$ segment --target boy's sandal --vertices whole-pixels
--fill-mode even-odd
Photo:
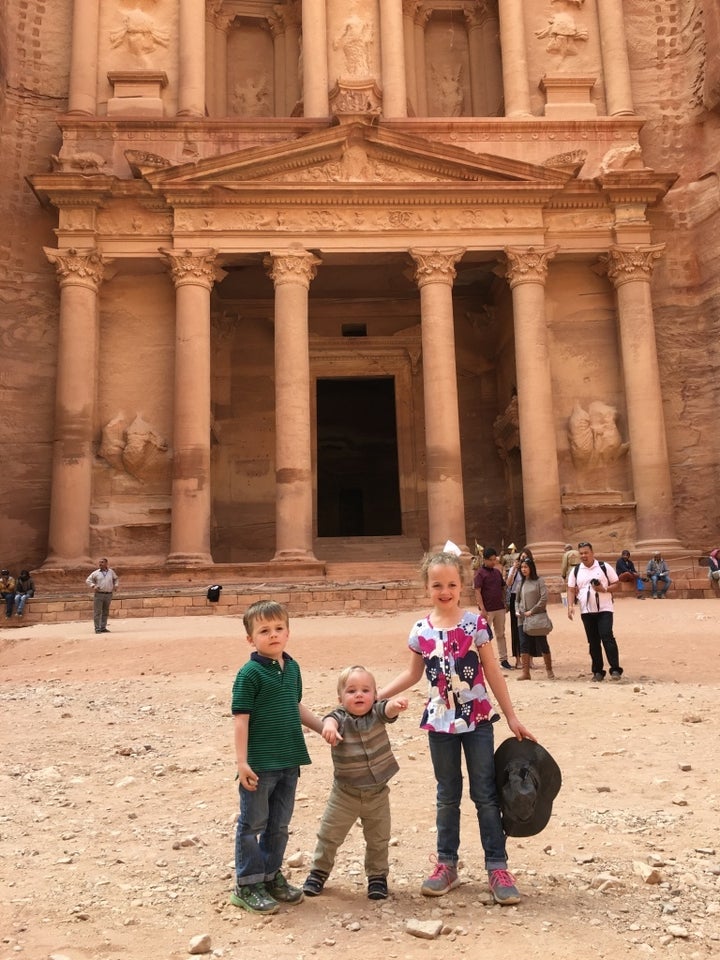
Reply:
[[[388,898],[388,890],[387,881],[384,876],[373,876],[368,879],[368,898],[372,900],[380,900]]]
[[[327,876],[320,871],[312,870],[309,874],[304,883],[302,889],[305,895],[312,897],[318,896],[322,893]]]

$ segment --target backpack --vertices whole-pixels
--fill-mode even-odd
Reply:
[[[223,589],[221,585],[216,584],[210,586],[207,591],[207,600],[211,602],[215,603],[219,602],[220,592]]]

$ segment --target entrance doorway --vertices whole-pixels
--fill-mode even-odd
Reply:
[[[373,378],[325,378],[317,380],[317,515],[318,537],[350,537],[393,536],[402,535],[395,398],[395,381],[393,377]]]

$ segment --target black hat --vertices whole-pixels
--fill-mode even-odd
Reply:
[[[510,836],[532,836],[542,831],[549,821],[552,810],[552,803],[559,791],[562,781],[561,771],[555,760],[543,746],[529,739],[518,740],[512,737],[505,740],[495,751],[495,774],[504,832]]]

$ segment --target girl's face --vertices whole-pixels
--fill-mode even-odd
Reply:
[[[462,586],[459,569],[455,565],[435,564],[428,569],[428,590],[430,599],[437,610],[452,609],[459,607]]]
[[[525,561],[521,562],[520,571],[524,577],[528,577],[530,573],[530,569],[529,564]]]

